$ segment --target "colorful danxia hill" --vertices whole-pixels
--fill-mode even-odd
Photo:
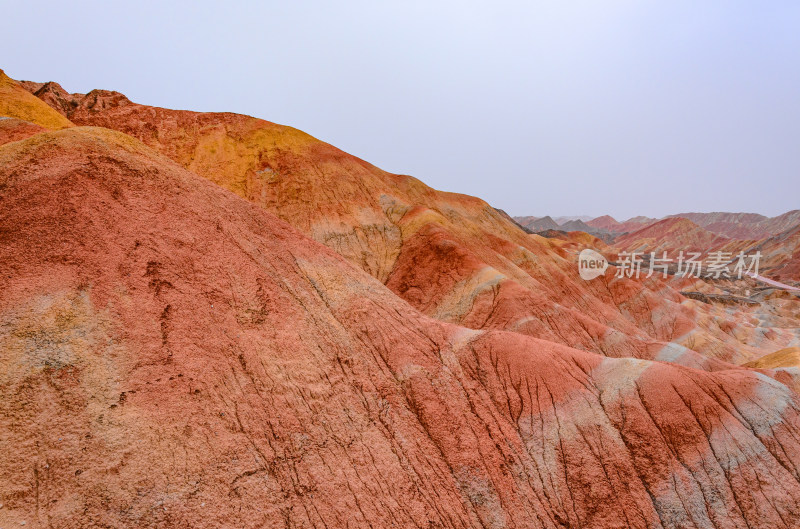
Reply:
[[[795,281],[800,277],[800,215],[688,214],[666,219],[567,218],[571,231],[550,217],[541,235],[505,214],[477,198],[434,190],[413,177],[389,173],[295,129],[242,115],[171,110],[135,104],[120,93],[102,90],[73,95],[55,83],[18,82],[0,75],[0,527],[307,528],[800,528],[800,299]],[[623,254],[689,250],[763,253],[763,277],[717,278],[619,273]],[[587,282],[579,276],[578,254],[590,247],[611,261],[606,274]]]

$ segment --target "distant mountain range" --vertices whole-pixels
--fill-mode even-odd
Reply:
[[[583,231],[596,235],[605,235],[610,234],[614,236],[634,232],[668,218],[685,218],[709,232],[733,239],[748,240],[757,240],[776,235],[800,224],[800,208],[774,217],[769,217],[754,213],[720,212],[702,213],[692,212],[669,215],[660,219],[643,216],[634,217],[624,221],[619,221],[608,215],[596,217],[581,216],[541,217],[532,216],[514,217],[515,222],[535,232],[548,230]]]
[[[749,255],[759,251],[762,256],[760,271],[775,279],[793,281],[800,275],[800,210],[793,210],[774,217],[751,213],[720,212],[704,213],[693,212],[670,215],[661,219],[639,216],[621,222],[608,215],[601,216],[584,221],[579,217],[514,217],[515,221],[527,230],[547,238],[561,237],[570,232],[585,232],[601,239],[621,251],[649,253],[666,251],[671,254],[683,250],[707,253],[717,251],[732,253],[744,252]],[[555,219],[570,219],[559,222]]]

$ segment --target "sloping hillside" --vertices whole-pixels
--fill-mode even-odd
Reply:
[[[508,332],[477,332],[433,320],[412,309],[378,281],[272,215],[176,165],[129,136],[103,129],[79,127],[39,134],[0,147],[0,330],[0,489],[2,526],[57,527],[642,527],[793,527],[800,523],[800,406],[794,393],[776,380],[742,367],[710,373],[659,362],[608,358]]]
[[[478,198],[436,191],[411,176],[391,174],[295,129],[246,116],[224,113],[197,113],[138,105],[117,92],[95,90],[87,94],[69,94],[54,83],[25,83],[28,88],[70,117],[75,124],[101,126],[130,134],[186,168],[270,211],[380,280],[416,308],[440,320],[479,329],[509,330],[614,357],[654,358],[672,349],[668,342],[687,340],[706,357],[740,363],[788,345],[796,338],[795,329],[779,328],[765,334],[749,315],[717,313],[711,307],[686,302],[679,293],[681,286],[606,277],[589,284],[577,275],[577,248],[565,246],[562,241],[529,235],[505,215]],[[711,367],[706,359],[690,350],[679,360],[691,366]],[[736,334],[725,331],[728,327],[740,329]]]

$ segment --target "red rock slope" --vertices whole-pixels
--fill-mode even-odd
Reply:
[[[706,318],[700,317],[708,308],[698,304],[686,306],[682,297],[669,286],[624,280],[599,280],[590,284],[578,278],[576,262],[577,249],[565,247],[562,242],[526,234],[506,216],[477,198],[436,191],[413,177],[388,173],[298,130],[242,115],[179,111],[134,104],[121,93],[99,90],[85,94],[69,94],[55,83],[26,83],[27,88],[78,124],[102,126],[130,134],[190,170],[270,211],[379,279],[416,308],[438,319],[478,329],[507,329],[609,356],[652,358],[671,348],[665,342],[682,340],[692,333],[692,343],[706,356],[740,363],[788,345],[796,336],[783,328],[764,334],[748,322],[746,332],[730,333],[721,329],[741,324],[736,317],[721,326],[713,322],[733,318],[725,313]],[[689,365],[714,368],[701,357],[690,351],[676,357],[671,352],[666,356]]]
[[[662,255],[665,250],[669,256],[677,255],[679,251],[693,251],[705,253],[723,246],[729,242],[728,238],[707,231],[688,219],[682,218],[667,218],[636,231],[617,238],[614,242],[615,246],[623,250],[649,253],[654,251],[658,255]]]
[[[741,239],[761,239],[776,235],[800,224],[800,210],[794,210],[775,217],[766,217],[760,214],[748,213],[727,213],[723,212],[707,213],[685,213],[669,216],[687,218],[707,230],[730,238]]]
[[[752,254],[759,251],[762,256],[760,264],[760,274],[781,281],[787,281],[796,284],[800,283],[800,223],[796,226],[775,236],[764,239],[746,249],[747,253]]]
[[[0,70],[0,116],[14,118],[32,123],[49,129],[59,129],[72,126],[71,122],[61,114],[27,91],[15,81],[8,77],[3,70]]]
[[[656,219],[645,217],[635,217],[624,222],[620,222],[608,215],[604,215],[587,221],[586,224],[592,227],[603,229],[616,233],[627,233],[639,230],[658,221]]]
[[[800,525],[800,404],[796,395],[778,381],[743,367],[712,373],[637,359],[610,359],[514,333],[472,331],[424,317],[373,278],[272,215],[176,165],[130,137],[104,129],[80,127],[38,134],[0,147],[0,449],[0,523],[6,527],[256,527],[638,527],[788,528]]]

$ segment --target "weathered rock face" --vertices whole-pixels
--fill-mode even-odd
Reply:
[[[687,218],[667,218],[636,231],[622,236],[614,240],[614,246],[631,251],[648,252],[655,252],[660,256],[665,250],[670,254],[676,254],[680,251],[694,251],[707,252],[720,247],[731,241],[727,238],[705,230]]]
[[[748,253],[760,252],[762,256],[760,273],[781,281],[791,281],[797,284],[800,279],[800,223],[777,235],[769,237],[750,246],[744,250]]]
[[[102,129],[77,127],[0,146],[0,377],[0,520],[4,526],[26,522],[28,527],[643,527],[794,527],[800,523],[800,405],[795,394],[778,381],[743,367],[710,373],[659,362],[607,358],[515,333],[469,330],[425,317],[370,276],[270,214],[188,172],[129,137]]]
[[[523,226],[534,232],[559,229],[559,225],[549,216],[540,218],[534,217],[517,218],[517,221]]]
[[[578,277],[576,261],[580,244],[605,248],[605,243],[591,237],[584,241],[547,239],[524,233],[511,219],[477,198],[437,191],[408,176],[391,174],[297,130],[245,116],[222,113],[197,113],[137,105],[118,92],[95,90],[87,94],[65,94],[56,83],[28,83],[27,87],[78,124],[111,128],[136,137],[184,167],[270,211],[380,280],[418,309],[441,320],[474,328],[511,330],[609,356],[670,359],[695,367],[707,367],[707,361],[690,351],[676,355],[669,342],[677,342],[709,357],[739,364],[792,344],[798,336],[795,328],[771,327],[771,320],[757,320],[747,314],[729,314],[702,303],[688,303],[678,294],[685,284],[607,278],[588,283]],[[454,251],[433,251],[431,234]],[[630,219],[640,224],[653,219]]]
[[[49,106],[44,102],[27,91],[15,81],[8,76],[0,69],[0,116],[15,118],[33,123],[40,126],[52,129],[59,129],[72,126],[69,120]]]
[[[227,527],[788,528],[800,526],[800,379],[792,370],[739,368],[719,360],[743,360],[780,349],[795,338],[796,325],[772,311],[734,312],[679,296],[689,280],[578,279],[574,259],[581,247],[609,248],[585,233],[552,240],[526,234],[500,212],[471,197],[437,192],[411,177],[392,175],[293,129],[233,114],[201,114],[143,107],[112,91],[68,94],[55,84],[25,84],[42,99],[28,100],[13,86],[5,103],[13,119],[0,122],[0,397],[0,527]],[[79,124],[42,121],[44,101]],[[18,107],[38,109],[26,120]]]
[[[23,139],[47,130],[46,128],[31,122],[11,117],[0,117],[0,145]]]
[[[766,217],[760,214],[719,212],[709,213],[684,213],[672,215],[660,220],[644,218],[620,223],[608,215],[587,221],[590,226],[618,232],[628,232],[613,240],[614,244],[626,250],[639,249],[650,251],[661,249],[691,248],[706,251],[718,250],[735,252],[755,249],[757,245],[766,247],[773,252],[766,260],[766,270],[776,278],[785,274],[782,265],[792,260],[793,244],[789,240],[800,226],[800,210],[793,210],[774,217]]]
[[[761,214],[720,212],[708,213],[683,213],[674,215],[670,217],[682,217],[690,220],[709,231],[734,239],[760,239],[776,235],[800,224],[800,210],[794,210],[775,217],[766,217]]]
[[[789,368],[796,367],[800,367],[800,347],[793,347],[780,350],[765,356],[747,364],[748,367],[754,367],[764,369]]]
[[[767,235],[756,240],[748,239],[731,239],[717,234],[699,226],[689,219],[680,217],[669,217],[637,231],[616,238],[613,242],[616,249],[630,252],[634,251],[647,254],[654,251],[658,256],[665,252],[674,257],[681,251],[688,252],[700,252],[705,256],[718,251],[727,253],[730,259],[743,252],[748,256],[760,252],[759,274],[778,280],[788,280],[794,282],[800,280],[800,219],[793,210],[777,217],[768,218],[752,225],[781,227],[788,223],[790,228],[773,235]],[[707,215],[713,220],[718,215],[736,216],[732,214],[690,214],[695,218],[703,218]],[[760,215],[742,214],[760,218]]]
[[[592,227],[606,230],[614,233],[621,234],[637,231],[658,221],[657,219],[646,217],[636,217],[620,222],[608,215],[604,215],[585,222]]]

